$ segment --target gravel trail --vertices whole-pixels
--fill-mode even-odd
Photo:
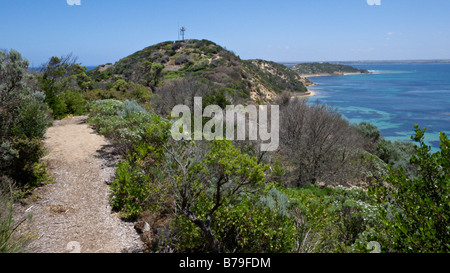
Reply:
[[[35,200],[23,208],[23,213],[32,215],[33,220],[25,225],[26,230],[31,231],[34,236],[29,246],[29,252],[60,253],[74,252],[89,253],[141,252],[142,243],[132,223],[128,223],[119,219],[117,214],[111,211],[108,199],[110,191],[108,184],[113,178],[117,159],[113,155],[111,146],[105,138],[95,133],[91,126],[85,123],[87,116],[80,116],[53,122],[53,126],[47,130],[45,137],[45,146],[49,154],[44,158],[52,175],[55,179],[54,183],[41,187],[34,192]]]

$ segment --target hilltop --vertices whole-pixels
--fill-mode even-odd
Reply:
[[[297,73],[302,76],[323,76],[334,75],[355,74],[366,74],[370,73],[369,71],[364,69],[360,69],[347,65],[338,64],[324,63],[319,63],[302,63],[294,65],[291,70]]]
[[[121,59],[114,64],[102,65],[88,72],[94,80],[112,84],[119,79],[143,85],[154,90],[175,79],[180,79],[187,76],[196,77],[218,89],[225,90],[227,94],[238,94],[239,97],[256,102],[270,102],[277,95],[284,91],[295,92],[307,92],[305,85],[307,80],[283,65],[274,62],[262,60],[243,60],[234,53],[208,40],[188,40],[175,42],[169,41],[150,46]]]

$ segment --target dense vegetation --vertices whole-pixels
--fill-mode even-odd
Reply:
[[[449,201],[450,140],[441,133],[441,150],[433,154],[424,142],[425,131],[416,127],[412,139],[415,143],[391,142],[384,139],[377,127],[364,122],[355,126],[350,124],[334,109],[324,105],[291,99],[291,92],[301,92],[305,90],[299,76],[283,66],[260,60],[243,61],[233,53],[209,41],[166,42],[149,47],[117,62],[99,67],[89,72],[71,56],[53,57],[35,75],[27,70],[28,64],[16,51],[0,52],[1,146],[0,154],[1,186],[15,184],[25,192],[50,180],[40,159],[43,154],[42,137],[52,117],[61,118],[71,115],[89,114],[89,121],[99,133],[108,137],[121,157],[111,189],[110,202],[123,218],[135,221],[148,252],[303,252],[371,252],[367,243],[377,241],[383,252],[450,252]],[[280,106],[280,146],[276,152],[262,152],[258,141],[175,141],[170,134],[171,123],[170,112],[175,105],[183,104],[193,108],[195,96],[203,97],[203,107],[214,104],[224,107],[229,104],[272,103]],[[12,217],[10,194],[8,187],[2,187],[0,207],[1,252],[17,251],[18,244],[11,239],[17,224]]]
[[[283,106],[283,113],[298,113],[301,118],[302,110],[316,114],[303,117],[302,136],[294,139],[292,145],[312,145],[305,155],[314,162],[314,148],[320,147],[331,152],[328,158],[316,155],[323,160],[319,165],[301,165],[302,156],[293,158],[287,145],[274,154],[263,154],[251,143],[224,141],[202,142],[174,141],[169,135],[170,121],[140,108],[133,102],[107,100],[91,103],[92,116],[91,121],[99,131],[110,137],[119,147],[123,147],[124,159],[117,168],[117,176],[112,185],[111,203],[125,217],[149,224],[152,230],[143,234],[149,251],[204,252],[368,252],[367,244],[372,241],[380,242],[383,252],[448,252],[448,195],[449,191],[448,154],[449,139],[442,133],[441,152],[431,154],[423,141],[423,131],[418,130],[414,138],[418,143],[410,162],[418,171],[417,175],[409,178],[402,169],[388,168],[385,162],[361,148],[369,139],[356,128],[352,128],[326,107],[294,101]],[[335,147],[320,142],[308,142],[318,129],[334,132],[334,123],[349,133],[344,139],[334,139]],[[332,183],[339,180],[344,186],[351,182],[367,182],[351,188]],[[345,164],[340,161],[344,150],[349,150]],[[425,214],[416,214],[421,207],[431,209]],[[418,242],[417,236],[427,240],[427,244]],[[283,139],[290,139],[289,135],[282,132]],[[316,124],[328,124],[322,128]],[[360,147],[354,145],[360,141]]]
[[[0,51],[0,252],[20,251],[23,240],[13,240],[15,230],[22,221],[16,222],[13,217],[12,211],[14,199],[22,197],[36,187],[51,181],[45,166],[40,160],[44,153],[42,140],[46,129],[51,123],[50,113],[45,100],[45,94],[41,92],[36,77],[28,71],[28,61],[24,60],[19,52],[13,50],[9,51]]]
[[[22,59],[22,56],[16,51],[12,50],[8,52],[0,51],[0,139],[1,143],[0,150],[0,168],[2,181],[11,180],[24,189],[28,189],[36,186],[44,167],[40,165],[39,159],[44,155],[42,143],[43,136],[47,128],[52,123],[47,104],[45,102],[45,94],[41,92],[36,77],[28,71],[28,61]]]
[[[338,64],[334,64],[323,62],[325,63],[302,63],[294,65],[291,70],[301,75],[341,75],[345,73],[369,73],[369,71],[364,69],[360,69],[347,65]]]
[[[230,101],[247,101],[251,98],[263,102],[268,102],[276,95],[284,91],[297,92],[306,92],[306,88],[300,80],[299,76],[280,64],[259,60],[242,60],[232,52],[208,40],[188,40],[190,41],[165,42],[148,47],[120,60],[116,63],[101,66],[90,72],[93,79],[111,84],[119,79],[142,85],[156,93],[159,87],[164,86],[165,82],[187,76],[200,78],[205,82],[225,92]]]

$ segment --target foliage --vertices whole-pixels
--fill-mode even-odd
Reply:
[[[150,177],[134,166],[131,166],[129,161],[119,162],[116,171],[116,177],[111,187],[112,191],[111,202],[113,208],[121,211],[124,218],[135,218],[141,214],[146,207],[146,205],[150,190]]]
[[[374,195],[385,205],[382,211],[383,215],[383,224],[387,234],[386,249],[398,252],[431,253],[450,252],[450,220],[449,208],[450,178],[450,155],[449,151],[450,141],[443,132],[440,136],[440,144],[441,150],[435,153],[431,153],[431,148],[425,144],[424,139],[426,129],[420,130],[416,124],[415,129],[416,134],[411,138],[419,144],[414,155],[411,159],[411,163],[418,167],[417,177],[409,179],[403,170],[390,169],[390,173],[387,178],[388,186],[373,189]]]
[[[124,218],[136,218],[144,211],[162,209],[166,200],[167,188],[162,180],[157,167],[163,155],[162,145],[166,142],[168,136],[169,124],[160,117],[146,111],[134,101],[103,100],[94,102],[89,105],[91,112],[90,122],[96,125],[97,130],[108,137],[117,144],[119,150],[127,159],[118,164],[116,171],[116,178],[111,186],[112,192],[110,197],[113,208],[119,210]]]
[[[401,169],[405,170],[406,174],[411,177],[415,176],[417,171],[414,165],[410,164],[409,160],[415,151],[415,145],[411,142],[404,142],[396,141],[394,142],[387,140],[381,136],[381,133],[375,125],[365,122],[361,122],[361,123],[353,127],[357,130],[364,136],[365,140],[362,144],[364,149],[371,154],[375,155],[395,169]]]
[[[12,191],[11,184],[12,183],[6,176],[0,176],[0,253],[14,253],[23,252],[25,247],[27,238],[19,235],[16,232],[19,226],[23,224],[26,219],[23,219],[17,222],[14,218],[13,212],[14,208],[13,209],[14,202],[12,196],[11,189]]]
[[[263,186],[264,182],[266,167],[258,164],[256,159],[244,154],[233,146],[229,140],[214,140],[205,155],[193,161],[197,157],[192,153],[196,152],[192,143],[186,143],[181,147],[177,146],[166,149],[171,159],[174,163],[172,165],[173,178],[169,176],[169,181],[174,188],[176,193],[175,199],[178,209],[194,224],[200,229],[205,239],[207,240],[210,252],[219,252],[218,246],[211,229],[212,221],[217,210],[224,205],[232,204],[241,193],[246,193],[250,191],[256,191]],[[207,213],[202,215],[197,215],[194,209],[202,196],[210,200],[212,206],[208,208]]]
[[[217,241],[220,252],[227,253],[235,252],[242,253],[286,253],[290,252],[295,248],[296,230],[293,220],[286,215],[280,215],[269,207],[260,204],[258,198],[257,194],[255,200],[255,196],[244,196],[234,205],[223,206],[217,210],[213,218],[213,222],[211,228]],[[208,251],[208,244],[200,229],[185,217],[179,217],[175,222],[175,227],[179,239],[177,246],[178,250],[182,252],[203,251]],[[194,212],[199,215],[207,215],[208,209],[214,205],[204,197],[199,200]]]
[[[77,58],[69,54],[60,58],[53,56],[41,69],[39,79],[40,85],[46,96],[45,100],[51,109],[54,117],[59,119],[71,114],[77,115],[84,114],[85,110],[85,102],[81,92],[87,90],[91,87],[92,81],[86,72],[86,68],[77,63]]]
[[[95,89],[83,91],[84,96],[115,98],[104,100],[96,100],[89,103],[90,121],[100,133],[110,138],[123,158],[116,168],[116,177],[111,186],[110,204],[124,217],[135,220],[144,218],[148,215],[156,215],[164,227],[151,225],[154,238],[153,244],[166,244],[157,249],[169,249],[184,252],[368,252],[368,242],[377,241],[383,246],[382,251],[407,252],[448,252],[448,139],[442,134],[442,151],[437,155],[429,155],[429,150],[418,148],[412,144],[386,141],[376,127],[368,123],[351,126],[335,110],[324,105],[309,105],[304,101],[291,100],[291,95],[284,95],[280,104],[280,149],[275,153],[261,153],[253,142],[207,141],[176,141],[170,138],[170,122],[164,119],[175,105],[182,104],[193,110],[194,97],[202,96],[204,105],[215,104],[223,108],[230,103],[245,102],[255,84],[262,84],[278,92],[297,88],[300,92],[304,86],[295,84],[299,76],[271,63],[259,60],[244,62],[234,54],[208,41],[186,41],[162,43],[137,52],[113,65],[109,65],[95,71],[90,75],[105,74],[105,78],[96,78]],[[379,184],[368,193],[366,189],[357,187],[347,188],[336,185],[369,182],[371,186],[378,182],[389,182],[389,186]],[[151,99],[134,100],[130,94],[136,86]],[[405,159],[417,149],[421,150],[409,164]],[[405,167],[410,174],[395,170]],[[5,152],[5,157],[14,157],[14,153]],[[415,140],[421,139],[419,130]],[[387,164],[392,165],[388,174]],[[445,243],[438,247],[438,241]]]
[[[367,122],[362,122],[355,126],[355,128],[359,131],[365,136],[371,140],[371,141],[376,143],[381,137],[381,133],[378,128],[374,125]]]
[[[20,105],[18,105],[15,112],[17,115],[14,124],[11,129],[11,134],[15,136],[34,138],[42,138],[46,130],[50,125],[49,110],[47,106],[44,102],[45,95],[41,91],[36,91],[36,92],[23,96],[20,101]]]
[[[63,118],[69,115],[81,115],[85,114],[85,105],[86,103],[82,95],[79,91],[69,90],[56,96],[54,100],[53,109],[53,116],[56,118]]]
[[[293,170],[292,175],[297,177],[292,178],[290,184],[299,186],[316,183],[319,181],[327,183],[341,184],[351,180],[358,174],[359,163],[357,160],[362,141],[361,136],[335,109],[323,104],[319,104],[309,105],[306,101],[292,100],[280,108],[280,114],[281,118],[280,127],[280,149],[285,155],[286,165],[289,164]]]
[[[403,169],[409,177],[414,177],[417,172],[417,168],[408,160],[413,156],[415,152],[415,144],[410,142],[401,142],[397,141],[393,142],[381,138],[376,145],[376,150],[375,154],[381,159],[395,169]]]
[[[227,100],[226,95],[226,91],[225,89],[222,89],[218,90],[213,90],[211,94],[207,95],[203,100],[203,106],[205,107],[209,105],[217,105],[224,109],[226,108],[226,105],[231,105],[231,102]]]
[[[332,74],[353,73],[370,73],[366,70],[362,69],[358,69],[351,66],[339,64],[323,63],[303,63],[297,64],[290,68],[294,71],[299,74],[304,75],[328,74]]]
[[[295,220],[297,231],[296,237],[297,243],[297,247],[294,251],[306,253],[321,252],[329,252],[333,253],[342,252],[365,252],[366,250],[360,246],[366,246],[362,241],[363,235],[366,231],[371,230],[378,226],[378,206],[374,199],[368,195],[362,188],[357,188],[349,189],[341,186],[334,188],[322,188],[313,185],[301,188],[288,188],[281,190],[288,195],[291,206],[289,207],[291,215]]]
[[[18,186],[22,188],[28,188],[36,185],[37,178],[34,167],[40,160],[44,153],[42,141],[46,128],[51,124],[48,106],[44,103],[45,95],[39,91],[35,91],[38,85],[35,78],[28,70],[28,61],[23,59],[20,53],[14,50],[8,52],[0,51],[0,160],[0,172],[5,175],[16,181]]]
[[[111,139],[117,146],[118,151],[125,155],[133,151],[137,143],[154,143],[160,136],[165,139],[170,124],[159,116],[150,113],[145,110],[134,101],[101,100],[93,102],[89,105],[91,115],[89,122],[95,125],[97,131]]]
[[[95,88],[85,91],[91,99],[106,99],[110,98],[135,100],[139,101],[138,97],[123,96],[124,92],[117,90],[117,87],[122,90],[126,89],[125,83],[141,85],[160,95],[164,95],[160,90],[171,81],[189,76],[194,76],[206,81],[208,85],[214,86],[210,89],[230,88],[238,91],[236,97],[248,99],[251,92],[261,85],[270,92],[279,93],[285,90],[305,92],[306,88],[300,80],[299,76],[283,65],[272,62],[265,62],[267,68],[255,64],[251,61],[243,61],[233,53],[210,41],[204,40],[187,40],[189,41],[164,42],[148,47],[120,60],[113,65],[103,65],[87,73],[94,81],[90,84]],[[259,94],[265,101],[264,94]]]

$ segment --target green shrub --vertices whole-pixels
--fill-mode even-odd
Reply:
[[[34,137],[39,138],[43,137],[47,128],[51,125],[51,121],[49,117],[49,109],[44,102],[45,95],[41,92],[36,92],[28,96],[24,96],[20,104],[17,108],[17,114],[16,121],[11,129],[11,134],[15,136],[27,137],[32,138]]]
[[[112,88],[120,92],[126,92],[128,90],[129,86],[129,85],[126,81],[122,79],[118,79],[112,86]]]
[[[14,154],[17,155],[7,162],[6,163],[7,170],[4,171],[20,185],[25,186],[28,184],[33,185],[36,181],[33,168],[34,164],[39,162],[44,155],[44,150],[42,140],[39,138],[29,138],[24,137],[20,138],[13,138],[11,144],[11,149],[10,154]]]
[[[39,76],[40,88],[46,93],[46,101],[53,112],[54,117],[59,119],[71,114],[75,115],[84,114],[85,108],[85,103],[82,95],[82,91],[91,88],[93,84],[90,77],[86,73],[86,68],[77,63],[76,64],[77,58],[70,54],[61,58],[53,56],[41,69],[41,75]]]
[[[142,113],[147,111],[139,105],[136,101],[129,101],[127,100],[123,102],[123,109],[117,111],[117,115],[124,117],[128,117],[132,114],[137,112],[141,112]]]
[[[397,141],[393,142],[383,139],[380,139],[376,146],[376,154],[385,162],[397,170],[402,169],[405,171],[408,176],[413,177],[415,176],[417,171],[415,166],[408,161],[414,155],[415,151],[415,145],[410,142],[401,142]]]
[[[212,90],[211,94],[206,95],[203,99],[203,107],[205,107],[209,105],[217,105],[221,107],[223,109],[225,109],[227,105],[231,105],[231,102],[227,99],[226,94],[226,89]]]
[[[235,204],[221,207],[215,214],[213,221],[212,230],[217,241],[221,252],[229,253],[233,252],[244,253],[289,253],[295,249],[296,237],[296,229],[293,220],[287,216],[281,216],[275,211],[266,206],[262,205],[258,200],[258,195],[254,197],[245,196]],[[177,247],[180,252],[201,252],[208,251],[208,244],[201,230],[185,217],[177,217],[174,223],[175,237],[178,237]],[[215,205],[204,197],[199,200],[194,212],[201,217],[205,217],[209,210]]]
[[[356,188],[350,189],[342,187],[336,187],[332,195],[325,197],[324,202],[329,206],[329,210],[333,215],[337,216],[337,220],[334,224],[337,229],[336,237],[337,241],[343,244],[336,246],[345,251],[350,251],[350,247],[356,242],[360,235],[370,227],[377,224],[378,216],[378,208],[374,200],[361,188]]]
[[[69,115],[82,115],[86,113],[86,102],[81,92],[72,90],[67,91],[55,96],[54,100],[52,104],[53,116],[58,119],[62,119]]]
[[[150,100],[151,96],[151,91],[145,87],[141,85],[131,85],[131,89],[129,90],[127,94],[127,98],[130,100],[135,100],[140,103],[147,102]]]
[[[377,127],[372,124],[366,122],[362,122],[355,126],[356,129],[368,138],[373,142],[376,143],[381,137],[381,133]]]
[[[126,99],[126,94],[125,94],[114,89],[105,89],[107,90],[101,89],[91,89],[93,90],[88,90],[83,93],[83,97],[88,101],[105,100],[109,99],[122,100]]]
[[[36,183],[39,185],[44,185],[49,184],[54,182],[54,178],[50,175],[48,168],[47,170],[47,165],[44,163],[34,163],[32,169],[33,167],[33,174],[36,179]]]
[[[36,79],[28,70],[28,61],[23,60],[19,52],[12,50],[9,52],[0,51],[0,99],[2,102],[0,105],[0,172],[4,175],[14,180],[21,189],[26,189],[34,187],[37,183],[37,179],[34,168],[44,154],[42,139],[47,128],[51,123],[49,110],[44,101],[45,97],[44,93],[39,91],[33,91],[38,84]]]
[[[65,92],[62,95],[63,100],[66,106],[67,112],[66,114],[78,115],[82,115],[86,113],[86,103],[81,93],[82,92],[70,90]]]
[[[170,125],[167,121],[156,115],[149,113],[134,101],[128,101],[122,102],[114,100],[95,101],[89,105],[91,115],[89,122],[94,124],[100,133],[108,137],[114,142],[119,145],[119,148],[125,155],[133,151],[133,147],[141,142],[154,143],[150,141],[158,141],[159,136],[165,140]]]
[[[424,143],[425,130],[420,130],[416,124],[416,135],[411,138],[419,144],[414,155],[409,162],[417,167],[417,177],[409,179],[404,171],[391,168],[389,175],[386,179],[390,185],[372,189],[373,194],[383,205],[381,212],[383,217],[381,222],[386,232],[378,234],[371,234],[379,240],[383,240],[383,250],[387,251],[417,253],[450,253],[450,205],[449,201],[450,187],[450,141],[444,133],[440,133],[440,151],[431,154],[431,148]]]
[[[129,160],[124,162],[120,162],[117,166],[116,173],[116,177],[111,187],[113,193],[110,195],[111,203],[113,208],[121,211],[124,218],[135,218],[140,215],[145,207],[144,204],[148,198],[150,183],[149,184],[150,177],[138,169],[131,167]]]
[[[352,252],[367,252],[366,247],[368,238],[365,233],[372,232],[379,227],[379,221],[380,217],[378,203],[361,188],[357,188],[349,189],[341,186],[334,188],[320,188],[312,185],[304,188],[292,188],[282,189],[289,197],[290,208],[290,213],[295,220],[297,231],[296,235],[297,247],[295,251],[300,252],[319,252],[323,253]]]
[[[206,46],[202,48],[201,47],[201,51],[206,55],[209,55],[218,54],[219,52],[217,47],[215,46]]]
[[[179,71],[181,70],[173,71],[167,70],[163,72],[164,74],[164,78],[166,81],[170,81],[176,79],[184,77],[186,75],[184,71]]]
[[[17,222],[14,218],[14,202],[11,191],[13,190],[11,185],[13,182],[8,178],[4,176],[0,176],[0,253],[15,253],[24,252],[27,241],[28,238],[18,234],[17,231],[18,227],[27,219],[23,219]]]
[[[107,99],[105,100],[98,100],[90,103],[88,107],[89,107],[90,115],[91,117],[104,116],[109,116],[116,115],[117,111],[122,109],[123,105],[123,102],[113,99]]]
[[[143,211],[150,210],[154,211],[163,207],[163,203],[167,200],[166,195],[167,186],[156,168],[163,156],[162,147],[168,137],[169,123],[160,117],[146,111],[134,101],[103,100],[90,103],[89,107],[91,114],[89,122],[95,124],[97,130],[102,134],[108,137],[115,143],[122,155],[126,156],[126,160],[118,164],[116,171],[116,177],[111,187],[112,191],[110,197],[112,206],[122,213],[123,218],[137,218]]]

